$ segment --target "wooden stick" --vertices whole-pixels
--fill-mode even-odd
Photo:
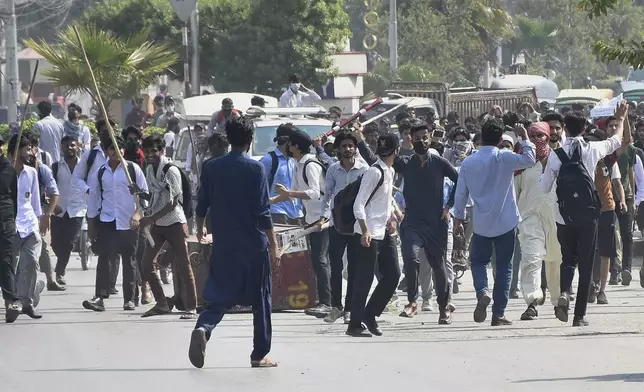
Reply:
[[[32,93],[39,66],[39,60],[37,60],[31,80],[27,98],[25,105],[25,109],[20,122],[18,132],[17,140],[13,154],[14,154],[13,166],[16,166],[20,148],[20,144],[23,132],[23,128],[24,122],[28,115],[29,111],[29,102],[31,98]]]
[[[120,151],[116,138],[114,130],[109,120],[108,114],[102,100],[98,85],[92,68],[87,55],[83,42],[76,26],[72,26],[82,50],[85,62],[91,76],[95,91],[97,100],[107,127],[116,153],[124,169],[125,175],[129,185],[132,185],[134,181],[130,176],[129,172],[127,169],[127,163]]]

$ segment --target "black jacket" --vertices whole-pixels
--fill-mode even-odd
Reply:
[[[15,221],[17,210],[17,174],[10,161],[3,156],[0,156],[0,221],[10,220]]]

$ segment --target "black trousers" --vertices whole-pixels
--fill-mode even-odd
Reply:
[[[616,211],[618,220],[620,233],[623,246],[622,261],[622,270],[626,270],[630,272],[632,268],[633,250],[633,211],[622,212],[619,208]]]
[[[135,253],[137,248],[138,232],[131,230],[117,230],[115,221],[107,223],[103,222],[98,222],[98,259],[97,266],[95,296],[106,299],[109,298],[109,291],[111,284],[111,270],[110,261],[121,257],[123,273],[123,295],[124,303],[134,300],[137,285],[136,278],[137,273],[136,268]]]
[[[70,218],[66,212],[63,217],[53,216],[51,219],[51,246],[57,258],[57,261],[55,269],[56,275],[64,276],[76,239],[81,229],[83,219],[82,217],[74,218]]]
[[[13,267],[13,242],[16,235],[16,230],[15,221],[7,219],[0,221],[0,287],[2,290],[2,297],[7,301],[14,301],[18,299],[15,287],[15,273]]]
[[[394,238],[386,234],[382,240],[376,240],[372,239],[370,248],[363,247],[360,242],[361,236],[356,234],[350,239],[357,252],[357,260],[355,268],[355,278],[351,308],[351,319],[349,328],[359,328],[364,319],[372,319],[381,315],[395,291],[401,274],[398,262],[397,246]],[[373,281],[376,262],[382,275],[367,304],[367,299]]]
[[[576,267],[579,269],[579,280],[574,313],[575,317],[578,318],[585,316],[586,312],[588,296],[591,281],[596,250],[597,230],[598,221],[593,222],[578,226],[574,226],[557,224],[557,236],[561,247],[562,255],[562,263],[560,269],[560,280],[561,292],[570,293]]]
[[[407,289],[408,301],[411,303],[416,302],[418,296],[420,260],[418,254],[422,247],[426,255],[427,260],[434,273],[435,290],[438,304],[442,308],[447,307],[451,291],[448,287],[448,283],[445,262],[445,253],[439,254],[432,254],[425,245],[423,238],[414,228],[406,227],[401,229],[402,248],[405,274],[408,286]]]
[[[331,295],[330,278],[331,270],[329,260],[329,230],[327,229],[320,232],[310,234],[309,236],[311,259],[313,269],[316,276],[318,299],[319,304],[330,306],[331,302]]]
[[[352,236],[339,234],[334,227],[329,227],[329,256],[331,267],[331,306],[337,308],[350,312],[353,288],[355,279],[355,267],[357,260],[357,255],[355,247],[350,245]],[[348,262],[347,267],[348,277],[346,299],[344,309],[342,302],[342,273],[344,268],[343,257],[346,249]]]

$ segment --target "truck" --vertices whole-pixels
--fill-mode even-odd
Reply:
[[[507,110],[517,111],[520,104],[527,102],[531,104],[536,108],[538,104],[535,88],[497,89],[475,87],[459,88],[450,88],[447,83],[431,82],[392,82],[386,94],[395,94],[407,97],[419,97],[431,99],[438,103],[440,111],[444,115],[452,111],[457,112],[460,118],[477,117],[484,113],[488,113],[492,106],[497,105]]]

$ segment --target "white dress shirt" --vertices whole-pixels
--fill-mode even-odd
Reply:
[[[33,127],[35,132],[40,135],[39,147],[51,155],[53,162],[57,162],[59,160],[61,148],[61,141],[64,131],[64,127],[62,122],[51,115],[50,115],[38,121]]]
[[[298,107],[314,107],[316,102],[321,100],[321,97],[315,92],[311,90],[307,92],[299,91],[295,93],[289,88],[281,95],[279,103],[279,107],[295,108]]]
[[[17,204],[16,229],[22,240],[39,229],[39,218],[42,214],[38,176],[37,170],[30,166],[24,165],[22,171],[18,174],[17,197]]]
[[[135,199],[129,191],[127,178],[121,163],[114,172],[108,164],[104,164],[105,169],[101,180],[103,188],[103,193],[101,194],[98,179],[98,174],[100,169],[90,176],[88,181],[90,187],[96,191],[90,194],[87,214],[88,218],[95,218],[100,215],[100,222],[111,222],[116,220],[116,226],[117,230],[130,230],[131,219],[136,211],[136,206]],[[133,165],[135,170],[135,182],[144,192],[148,192],[148,188],[143,171],[134,163],[128,163]]]
[[[299,161],[296,166],[293,181],[292,190],[306,193],[310,200],[303,199],[302,201],[305,211],[305,221],[308,225],[319,220],[322,212],[322,187],[324,183],[324,174],[321,165],[316,163],[309,163],[306,167],[306,175],[308,182],[308,186],[304,181],[303,175],[305,163],[309,160],[317,160],[314,154],[305,154]]]
[[[581,159],[591,178],[594,182],[595,176],[595,169],[599,161],[608,155],[619,149],[621,145],[621,141],[617,136],[613,136],[604,141],[590,142],[585,142],[581,136],[566,138],[562,145],[563,150],[570,156],[570,150],[573,142],[577,142],[581,144]],[[552,150],[549,155],[547,165],[540,179],[540,183],[542,191],[547,194],[552,190],[561,167],[561,162],[554,150]],[[558,205],[555,205],[555,212],[557,224],[565,224],[559,210]]]
[[[379,165],[382,169],[385,177],[381,186],[375,193],[367,205],[367,202],[380,180],[381,176],[381,172],[375,167],[371,167],[363,174],[361,185],[354,204],[354,214],[357,220],[366,220],[367,226],[372,238],[376,240],[382,240],[385,236],[387,223],[393,214],[393,192],[394,170],[388,166],[380,159],[374,165]],[[362,232],[359,222],[356,221],[354,228],[354,233],[362,235]]]
[[[74,176],[63,157],[56,165],[58,166],[55,180],[56,180],[60,196],[58,203],[58,205],[62,210],[62,212],[56,216],[63,217],[67,213],[70,218],[84,217],[87,212],[87,198],[85,192],[80,192],[73,186]],[[76,166],[78,166],[78,162],[81,158],[76,158],[77,162]]]
[[[644,167],[639,155],[635,154],[636,158],[636,163],[634,169],[634,174],[636,186],[635,205],[638,206],[644,199]]]
[[[166,147],[173,147],[174,142],[175,138],[175,133],[171,131],[169,131],[165,133],[163,137]]]

